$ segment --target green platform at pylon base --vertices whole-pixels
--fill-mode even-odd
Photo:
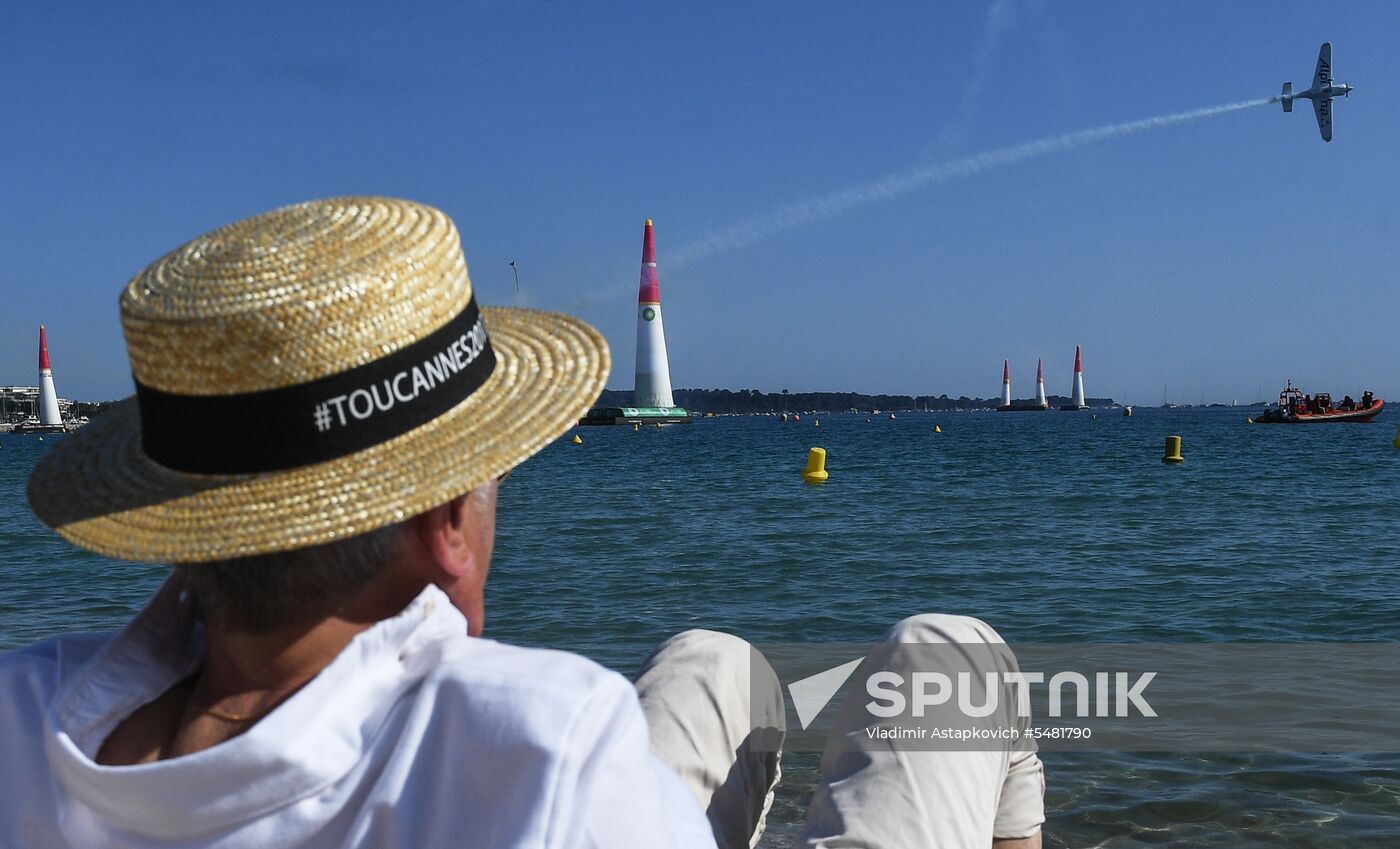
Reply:
[[[579,421],[579,425],[614,425],[637,424],[647,425],[662,424],[684,424],[693,422],[693,418],[684,408],[676,407],[594,407],[588,411],[587,415]]]
[[[47,425],[27,422],[15,426],[10,432],[17,435],[32,434],[51,434],[66,433],[68,429],[65,425],[61,424],[55,425]]]

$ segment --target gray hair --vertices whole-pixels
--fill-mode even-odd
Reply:
[[[227,560],[175,565],[175,573],[181,577],[207,625],[249,633],[264,633],[308,622],[334,611],[369,581],[382,573],[396,558],[405,539],[406,521],[324,545]]]

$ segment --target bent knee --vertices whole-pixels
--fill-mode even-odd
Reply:
[[[746,660],[753,648],[747,641],[737,636],[723,632],[704,629],[690,629],[671,636],[658,647],[656,655],[670,654],[708,658],[718,660]]]
[[[664,677],[688,676],[713,686],[714,682],[723,681],[730,685],[747,682],[754,656],[761,657],[748,642],[734,635],[705,629],[691,629],[674,635],[661,644],[643,664],[638,679],[646,679],[650,674],[661,673]]]
[[[901,620],[889,629],[880,640],[886,643],[954,644],[973,643],[1004,643],[1003,639],[991,626],[979,619],[964,615],[932,613],[914,615]]]
[[[644,703],[659,697],[697,700],[701,703],[722,704],[740,698],[735,704],[747,724],[750,713],[782,728],[783,698],[779,679],[766,658],[744,639],[727,633],[701,629],[693,629],[676,634],[664,642],[644,663],[635,681]]]

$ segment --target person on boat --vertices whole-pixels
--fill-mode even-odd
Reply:
[[[611,360],[604,337],[582,321],[555,313],[477,306],[455,225],[436,208],[385,198],[340,198],[291,206],[220,228],[158,259],[126,286],[119,303],[137,393],[50,450],[29,476],[29,504],[40,519],[76,545],[123,561],[177,563],[142,611],[117,634],[61,636],[0,657],[0,846],[145,848],[381,847],[745,849],[757,844],[778,781],[785,712],[782,687],[770,666],[739,637],[692,629],[672,638],[647,660],[635,683],[576,654],[482,640],[499,484],[512,469],[568,431],[602,391]],[[845,751],[833,733],[801,843],[808,846],[931,847],[1040,847],[1045,778],[1032,741],[992,751]],[[1001,675],[1017,674],[1014,656],[991,627],[967,616],[911,616],[887,632],[884,643],[949,643],[988,650]]]
[[[1345,395],[1340,405],[1340,409],[1347,411],[1353,411],[1357,408],[1355,402],[1349,394]]]
[[[1364,391],[1362,395],[1361,406],[1364,410],[1370,408],[1374,402],[1374,395],[1370,389]]]

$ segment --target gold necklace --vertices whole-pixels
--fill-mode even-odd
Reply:
[[[250,713],[243,714],[224,711],[211,706],[192,705],[193,707],[214,718],[223,721],[233,723],[242,723],[254,720],[266,713],[266,709]]]
[[[238,713],[222,710],[211,705],[198,704],[192,701],[187,701],[187,706],[221,721],[232,723],[244,723],[256,721],[273,710],[304,686],[305,682],[276,696],[270,703],[255,711],[247,713]]]

